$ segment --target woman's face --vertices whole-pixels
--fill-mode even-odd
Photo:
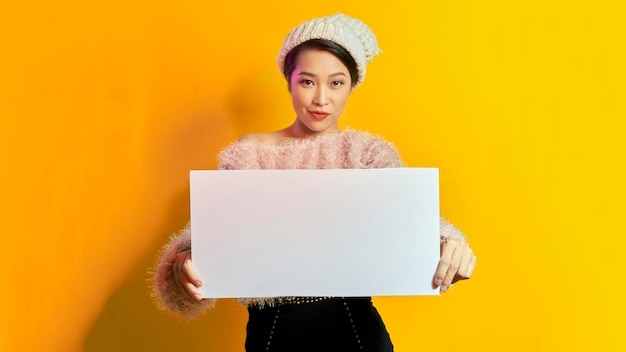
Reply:
[[[328,51],[309,49],[299,53],[296,61],[296,65],[289,82],[289,88],[292,98],[292,103],[297,116],[295,126],[301,136],[321,134],[339,131],[338,120],[343,111],[351,91],[351,79],[348,68],[334,55]]]

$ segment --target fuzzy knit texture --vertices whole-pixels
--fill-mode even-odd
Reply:
[[[357,64],[358,78],[354,88],[358,87],[364,80],[366,72],[366,64],[370,63],[377,54],[381,53],[375,35],[367,25],[361,21],[355,18],[349,17],[340,13],[334,15],[312,19],[297,26],[287,35],[281,48],[277,59],[278,67],[282,73],[284,70],[285,60],[288,53],[297,46],[307,41],[315,39],[324,39],[329,40],[341,46],[348,51]]]
[[[174,234],[170,238],[168,243],[163,247],[153,268],[150,272],[150,277],[151,295],[157,308],[169,314],[184,320],[191,320],[213,307],[216,301],[215,299],[209,299],[201,301],[196,300],[183,291],[175,284],[174,277],[173,264],[178,253],[187,250],[191,248],[191,239],[190,224],[188,223],[185,228]]]
[[[225,149],[219,154],[220,170],[250,170],[271,169],[275,170],[300,169],[355,169],[404,167],[404,165],[395,146],[380,137],[363,132],[348,129],[342,132],[322,135],[311,138],[289,140],[280,144],[272,144],[255,140],[245,140],[236,142]],[[191,238],[188,224],[185,229],[173,235],[169,242],[163,249],[154,269],[153,286],[153,294],[159,307],[166,311],[177,315],[185,319],[191,319],[211,308],[215,300],[201,302],[194,300],[178,288],[173,282],[172,264],[177,253],[190,247]],[[280,303],[286,297],[267,297],[263,298],[238,298],[239,304],[261,308],[266,305],[273,306]],[[442,237],[454,239],[465,240],[461,232],[441,217],[440,224]]]

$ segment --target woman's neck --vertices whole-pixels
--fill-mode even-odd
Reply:
[[[280,131],[282,135],[287,138],[314,138],[321,135],[328,134],[336,133],[340,132],[338,126],[333,126],[321,132],[313,131],[303,124],[297,119],[292,125]]]

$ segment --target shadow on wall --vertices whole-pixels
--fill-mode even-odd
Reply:
[[[188,219],[189,190],[188,185],[171,197],[162,222],[156,226],[164,232],[151,245],[145,256],[141,259],[129,280],[112,295],[85,339],[84,351],[164,351],[183,350],[188,352],[199,351],[239,351],[243,350],[247,312],[233,300],[220,300],[213,310],[191,322],[182,322],[157,310],[151,299],[147,272],[152,266],[159,250],[167,241],[170,234],[167,229],[182,227]]]
[[[174,351],[179,350],[188,352],[199,351],[242,351],[245,337],[245,322],[247,314],[244,308],[238,306],[234,300],[220,300],[214,309],[193,322],[181,322],[157,310],[150,299],[146,281],[146,273],[140,272],[135,275],[112,296],[106,307],[85,340],[84,351],[94,352],[99,351]]]
[[[151,241],[144,252],[143,256],[138,258],[136,266],[125,283],[114,292],[85,338],[83,351],[171,351],[181,349],[189,352],[198,351],[243,351],[247,312],[233,300],[220,300],[214,309],[193,322],[182,322],[157,310],[150,297],[147,270],[151,268],[159,250],[167,241],[170,234],[189,220],[189,199],[188,170],[195,168],[213,168],[217,154],[232,137],[232,126],[224,113],[194,114],[174,129],[157,127],[148,143],[148,162],[152,162],[149,172],[153,176],[147,183],[150,196],[145,208],[137,209],[136,217],[146,221],[146,230],[156,232],[157,236],[141,236],[142,239]]]
[[[164,351],[183,350],[187,352],[200,351],[243,351],[244,347],[247,311],[233,300],[220,299],[215,308],[193,322],[181,322],[157,310],[150,297],[146,272],[152,265],[161,246],[166,243],[172,229],[181,228],[189,218],[189,190],[187,180],[183,180],[187,186],[171,190],[171,186],[183,181],[180,176],[181,169],[186,174],[189,169],[207,168],[209,163],[214,161],[219,151],[235,138],[244,133],[271,131],[286,127],[293,122],[294,115],[284,79],[277,71],[268,69],[256,73],[236,86],[232,94],[223,104],[224,111],[213,117],[192,116],[176,133],[166,129],[157,133],[150,153],[157,156],[156,166],[152,171],[157,179],[152,187],[154,192],[169,192],[169,206],[164,215],[158,211],[147,216],[165,219],[154,228],[163,235],[152,244],[128,281],[113,294],[85,339],[84,350],[89,352],[102,351]],[[166,183],[170,190],[159,189],[158,181]],[[177,170],[177,175],[173,176],[171,170]]]

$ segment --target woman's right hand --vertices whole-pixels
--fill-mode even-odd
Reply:
[[[172,269],[174,274],[175,282],[178,287],[181,291],[186,292],[191,297],[201,302],[202,298],[199,288],[202,286],[202,281],[196,272],[192,264],[191,257],[191,251],[189,250],[178,252],[172,265]]]

